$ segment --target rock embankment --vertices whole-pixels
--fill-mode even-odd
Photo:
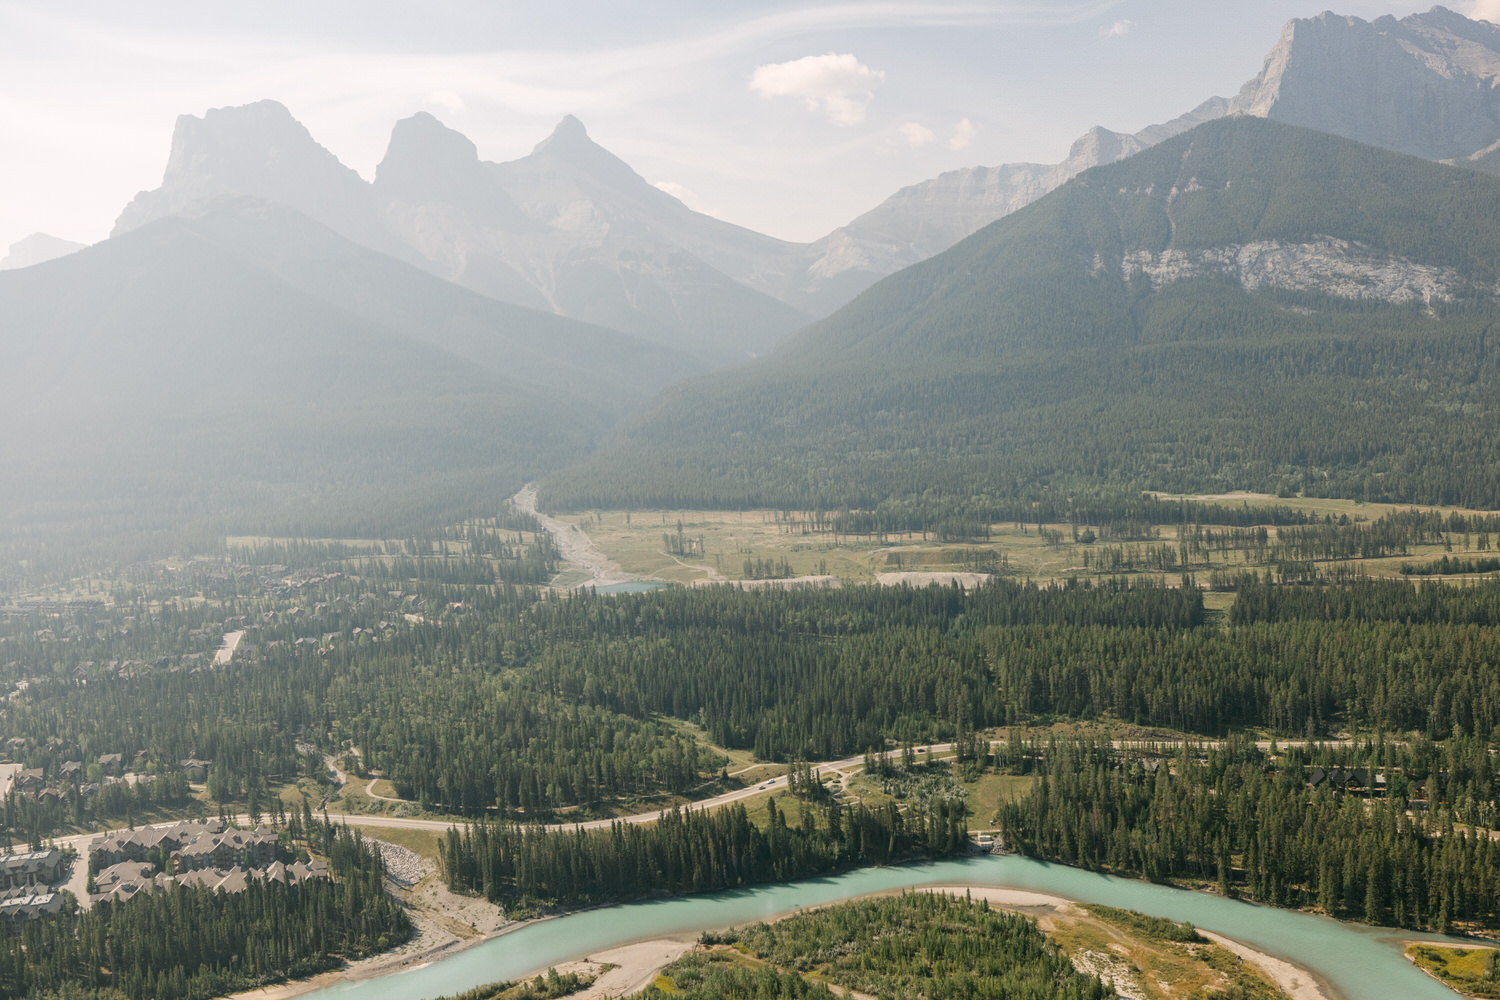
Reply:
[[[387,842],[376,840],[386,867],[387,877],[404,887],[411,887],[433,872],[436,868],[431,862],[407,848]]]

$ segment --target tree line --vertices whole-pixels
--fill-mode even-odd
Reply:
[[[967,843],[967,816],[961,802],[932,801],[925,811],[906,815],[892,804],[878,810],[829,802],[819,806],[803,804],[794,823],[771,797],[763,826],[754,824],[742,803],[715,811],[669,809],[653,824],[614,823],[604,830],[545,831],[539,828],[487,822],[451,829],[439,845],[441,870],[451,890],[482,895],[510,910],[550,906],[574,907],[658,895],[682,895],[806,877],[863,865],[877,865],[910,856],[942,856],[960,851]]]

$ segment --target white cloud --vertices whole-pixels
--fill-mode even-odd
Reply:
[[[1134,26],[1132,21],[1125,19],[1115,21],[1110,27],[1100,29],[1101,35],[1107,38],[1117,37],[1122,36],[1130,32]]]
[[[947,148],[951,151],[960,151],[968,147],[976,136],[978,129],[969,118],[963,118],[955,125],[954,130],[947,143]]]
[[[450,90],[435,90],[426,97],[426,103],[449,113],[456,114],[463,111],[465,105],[463,99],[456,93]]]
[[[913,148],[919,148],[934,141],[936,137],[932,129],[915,122],[906,122],[899,126],[897,130],[903,140]]]
[[[1466,6],[1465,15],[1473,19],[1486,20],[1500,25],[1500,0],[1472,0]]]
[[[856,125],[864,120],[866,107],[873,98],[873,89],[884,77],[884,73],[861,64],[854,55],[829,52],[819,56],[810,56],[787,62],[762,65],[754,71],[749,82],[749,88],[767,98],[790,97],[800,99],[809,111],[823,113],[831,123],[842,126]]]

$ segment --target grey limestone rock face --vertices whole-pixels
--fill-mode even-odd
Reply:
[[[1289,22],[1259,77],[1247,84],[1232,104],[1231,110],[1303,126],[1435,161],[1467,157],[1500,140],[1500,28],[1438,7],[1400,20],[1387,16],[1370,22],[1328,13]]]

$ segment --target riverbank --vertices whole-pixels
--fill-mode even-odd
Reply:
[[[1210,928],[1255,952],[1255,967],[1297,1000],[1361,1000],[1365,997],[1398,995],[1413,1000],[1452,1000],[1456,996],[1407,962],[1391,931],[1179,889],[1009,856],[969,858],[855,870],[836,876],[677,898],[646,900],[505,925],[502,932],[458,944],[435,960],[414,950],[386,967],[397,974],[384,977],[373,963],[363,963],[310,983],[294,984],[277,996],[297,996],[334,982],[333,988],[316,994],[318,1000],[407,1000],[460,993],[482,983],[527,978],[585,956],[594,960],[615,949],[648,942],[696,940],[702,932],[774,919],[781,915],[879,893],[933,889],[984,894],[998,905],[1046,917],[1037,907],[1076,907],[1091,911],[1095,903]],[[1060,942],[1110,957],[1112,942],[1129,943],[1123,936],[1096,926],[1098,914],[1059,920]],[[1130,953],[1151,980],[1204,979],[1202,963],[1173,964],[1132,946]],[[431,938],[406,947],[420,950]]]

